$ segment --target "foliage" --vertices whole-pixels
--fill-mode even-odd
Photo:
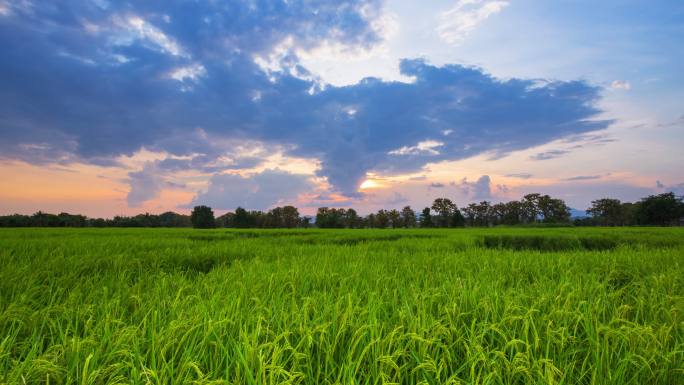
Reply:
[[[493,203],[486,201],[469,204],[461,209],[448,198],[436,198],[431,207],[424,208],[418,218],[410,206],[406,206],[400,211],[396,209],[381,209],[364,217],[359,215],[355,209],[320,207],[316,215],[315,225],[320,228],[367,228],[460,227],[525,226],[529,227],[574,225],[579,226],[619,226],[648,225],[663,226],[680,225],[684,223],[684,204],[681,198],[669,193],[646,197],[637,203],[621,202],[616,199],[604,198],[592,201],[592,206],[586,210],[590,217],[576,218],[570,223],[570,210],[564,201],[545,195],[535,193],[526,195],[519,201]],[[38,212],[30,216],[16,214],[0,217],[0,227],[190,227],[192,223],[190,216],[169,212],[158,215],[142,214],[133,217],[117,216],[112,219],[91,218],[63,213],[56,215]],[[211,225],[208,214],[202,226],[206,228],[214,227],[237,228],[307,228],[312,225],[310,217],[300,216],[299,210],[293,206],[274,207],[266,212],[256,210],[248,211],[242,207],[220,216]]]
[[[677,223],[684,215],[684,203],[681,197],[677,197],[671,192],[662,194],[649,196],[640,200],[636,209],[635,215],[638,224],[647,225],[669,226]]]
[[[215,227],[215,221],[214,214],[211,208],[207,206],[202,205],[198,206],[195,206],[191,214],[191,221],[194,228],[204,229],[213,228]]]

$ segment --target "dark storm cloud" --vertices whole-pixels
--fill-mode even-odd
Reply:
[[[364,49],[380,39],[371,22],[381,13],[379,1],[298,2],[266,1],[184,2],[152,1],[138,3],[66,1],[10,3],[10,12],[0,16],[0,46],[4,47],[0,68],[0,147],[1,157],[26,160],[33,163],[82,161],[112,165],[115,156],[134,153],[143,146],[190,159],[162,162],[159,168],[217,171],[231,166],[211,166],[230,149],[216,144],[218,139],[254,141],[283,146],[287,154],[320,159],[320,173],[340,192],[353,197],[368,170],[390,173],[416,171],[429,162],[460,159],[487,152],[495,156],[608,127],[609,121],[594,121],[600,90],[581,81],[498,80],[478,69],[454,65],[437,67],[420,60],[402,60],[401,73],[414,79],[413,83],[387,82],[371,78],[347,87],[324,86],[312,79],[291,52],[280,57],[281,70],[265,71],[255,63],[254,56],[266,56],[286,40],[294,47],[306,49],[326,40]],[[563,154],[539,154],[539,160]],[[249,164],[259,164],[259,159],[245,160]]]

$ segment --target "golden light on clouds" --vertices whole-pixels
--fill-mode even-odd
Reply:
[[[372,179],[367,179],[361,184],[359,188],[362,190],[368,189],[379,188],[383,186],[378,182]]]

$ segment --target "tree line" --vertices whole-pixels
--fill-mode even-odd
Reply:
[[[306,228],[315,226],[321,228],[415,228],[486,227],[504,225],[514,226],[521,225],[630,226],[638,225],[651,226],[684,225],[684,200],[671,192],[646,197],[637,202],[622,202],[617,199],[605,198],[592,201],[586,217],[571,219],[570,209],[563,200],[536,193],[525,195],[521,200],[496,203],[485,201],[470,204],[460,208],[448,198],[436,198],[432,205],[417,212],[407,205],[401,209],[385,209],[363,216],[353,209],[320,207],[314,217],[301,216],[297,208],[293,206],[277,207],[267,211],[249,210],[239,207],[235,211],[216,217],[209,206],[196,206],[190,215],[167,212],[157,215],[147,213],[134,216],[116,216],[112,219],[92,218],[76,214],[61,213],[56,215],[39,211],[32,215],[16,215],[0,216],[0,227],[165,227],[228,228]]]
[[[623,226],[646,225],[663,226],[684,225],[684,208],[683,197],[678,197],[672,192],[645,197],[637,202],[622,202],[618,199],[606,198],[591,201],[591,207],[586,210],[588,217],[575,219],[574,224],[580,226]]]

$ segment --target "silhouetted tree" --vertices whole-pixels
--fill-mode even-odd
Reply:
[[[431,208],[427,207],[422,210],[420,218],[420,227],[423,228],[429,228],[434,227],[431,214],[430,209]]]
[[[397,228],[402,227],[401,219],[401,215],[399,211],[395,209],[392,209],[387,212],[388,217],[389,221],[389,225],[393,228]]]
[[[539,201],[539,209],[543,218],[543,223],[562,223],[569,222],[570,218],[570,210],[563,200],[552,198],[547,195],[541,195]]]
[[[299,212],[297,208],[293,206],[289,205],[282,208],[282,225],[286,228],[293,228],[298,226],[300,218],[299,217]]]
[[[465,219],[460,210],[456,209],[453,213],[451,217],[450,223],[450,227],[464,227],[465,225]]]
[[[299,227],[304,228],[308,228],[311,226],[311,222],[312,218],[308,216],[304,216],[300,218],[299,223]]]
[[[316,217],[316,226],[320,228],[344,228],[345,226],[346,209],[341,209],[322,207],[318,209]]]
[[[390,220],[390,219],[388,211],[381,209],[376,213],[375,218],[375,227],[378,228],[383,228],[383,229],[388,227]]]
[[[624,224],[623,220],[625,216],[623,212],[624,208],[619,199],[602,198],[591,202],[591,207],[585,211],[586,213],[592,216],[596,220],[597,224],[604,226],[615,226]]]
[[[403,227],[408,228],[412,228],[416,226],[416,213],[412,210],[410,206],[406,206],[402,209],[401,214],[401,222]]]
[[[211,208],[207,206],[202,205],[198,206],[195,206],[191,214],[191,221],[194,228],[206,229],[207,228],[215,228],[215,223],[214,214]]]
[[[535,193],[525,195],[521,201],[521,208],[522,218],[521,216],[522,223],[532,223],[537,222],[541,214],[538,205],[538,201],[541,194]]]
[[[244,208],[240,207],[239,207],[235,209],[235,213],[233,219],[233,223],[234,227],[239,228],[247,228],[251,226],[249,214]]]
[[[437,214],[435,222],[438,227],[448,227],[455,210],[458,210],[457,206],[449,199],[445,198],[438,198],[434,200],[432,206],[432,210],[434,210]]]
[[[673,192],[649,196],[640,200],[637,204],[636,212],[635,212],[638,223],[644,225],[670,226],[676,224],[684,214],[684,204],[681,197],[676,197]]]
[[[361,227],[361,219],[357,213],[353,208],[349,208],[351,209],[346,210],[346,213],[344,213],[344,219],[343,217],[344,226],[342,227],[349,228],[357,228]]]

